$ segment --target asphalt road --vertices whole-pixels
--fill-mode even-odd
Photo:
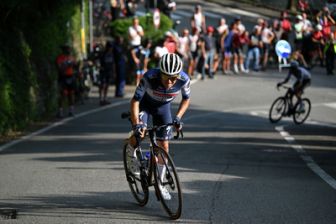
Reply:
[[[276,82],[282,79],[284,75],[273,70],[269,72],[226,76],[218,74],[215,80],[197,81],[192,86],[192,103],[190,109],[184,118],[185,126],[185,139],[172,142],[171,151],[178,168],[184,194],[183,212],[180,222],[185,223],[335,223],[336,193],[336,149],[335,144],[336,126],[335,101],[336,103],[335,77],[322,74],[314,74],[313,84],[306,94],[314,103],[310,119],[304,125],[294,125],[291,119],[287,119],[275,125],[268,121],[267,113],[270,105],[277,96],[283,94],[274,88]],[[130,125],[119,117],[120,113],[128,109],[129,99],[114,99],[111,105],[99,108],[97,99],[93,97],[85,106],[78,107],[78,112],[75,118],[62,120],[37,134],[9,147],[2,145],[0,157],[0,208],[9,207],[18,209],[18,217],[10,223],[128,223],[169,222],[152,192],[149,204],[143,208],[137,206],[129,191],[124,175],[121,151],[123,140],[127,135]],[[288,141],[283,137],[279,126],[294,140]],[[323,174],[327,174],[327,180],[323,179]],[[174,103],[174,110],[178,107]],[[300,146],[303,151],[297,150]]]
[[[268,119],[268,110],[274,99],[284,93],[276,90],[275,84],[286,76],[273,68],[264,72],[239,75],[217,75],[215,80],[194,81],[192,87],[192,102],[189,110],[183,119],[185,123],[184,133],[185,139],[171,142],[171,153],[177,166],[183,190],[183,206],[182,217],[176,222],[185,223],[300,223],[304,224],[311,223],[327,224],[336,223],[336,97],[336,76],[325,76],[323,69],[318,68],[313,71],[312,86],[306,90],[306,96],[310,98],[313,104],[311,115],[304,125],[295,125],[291,119],[286,119],[276,124],[271,124]],[[96,92],[91,95],[91,99],[84,105],[76,107],[76,117],[61,120],[18,141],[0,146],[0,209],[7,207],[17,209],[18,217],[13,220],[0,219],[0,223],[32,223],[36,224],[53,223],[171,223],[151,190],[149,205],[140,208],[132,197],[125,178],[122,162],[122,144],[130,128],[128,123],[120,118],[120,113],[128,109],[132,88],[129,88],[125,99],[112,99],[113,104],[99,108]],[[173,110],[177,110],[177,104],[173,104]]]

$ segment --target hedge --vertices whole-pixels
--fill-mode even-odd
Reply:
[[[79,30],[78,25],[74,21],[80,20],[79,10],[81,1],[73,0],[45,1],[43,0],[2,0],[0,11],[0,103],[0,134],[5,135],[11,131],[21,131],[30,123],[53,115],[57,106],[57,100],[55,58],[60,52],[60,45],[68,42],[73,42],[74,36],[77,35],[72,32]]]

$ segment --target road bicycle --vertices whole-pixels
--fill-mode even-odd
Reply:
[[[292,91],[293,91],[291,87],[286,86],[282,86],[283,88],[287,90],[285,95],[277,98],[273,103],[270,109],[269,114],[269,118],[272,123],[275,123],[279,121],[284,117],[288,117],[293,116],[293,119],[294,123],[298,124],[302,124],[308,117],[310,113],[311,109],[311,103],[309,99],[307,98],[302,98],[301,101],[303,105],[304,106],[300,106],[301,102],[297,101],[294,106],[293,103],[291,99]]]
[[[181,216],[182,208],[182,192],[177,171],[172,158],[166,151],[157,144],[156,139],[156,131],[167,126],[173,126],[173,122],[166,125],[148,127],[145,131],[145,137],[142,139],[137,138],[137,146],[133,148],[129,143],[129,138],[133,136],[133,132],[130,132],[130,137],[125,140],[123,151],[123,160],[126,177],[128,183],[132,194],[140,206],[144,206],[147,204],[149,197],[149,187],[154,186],[156,198],[160,201],[165,211],[167,212],[171,219],[177,219]],[[122,113],[122,118],[130,120],[130,113],[127,112]],[[165,198],[163,190],[163,186],[169,193],[171,198]],[[159,161],[165,171],[160,176],[159,167]],[[177,130],[177,135],[173,138],[178,139],[180,135],[183,137],[183,132]]]

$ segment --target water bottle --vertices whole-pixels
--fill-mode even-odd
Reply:
[[[146,152],[145,153],[146,167],[148,167],[150,162],[151,153],[152,152],[148,151]]]

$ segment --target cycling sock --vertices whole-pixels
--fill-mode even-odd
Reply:
[[[164,165],[158,164],[159,176],[162,183],[163,181],[166,170],[166,167]]]

